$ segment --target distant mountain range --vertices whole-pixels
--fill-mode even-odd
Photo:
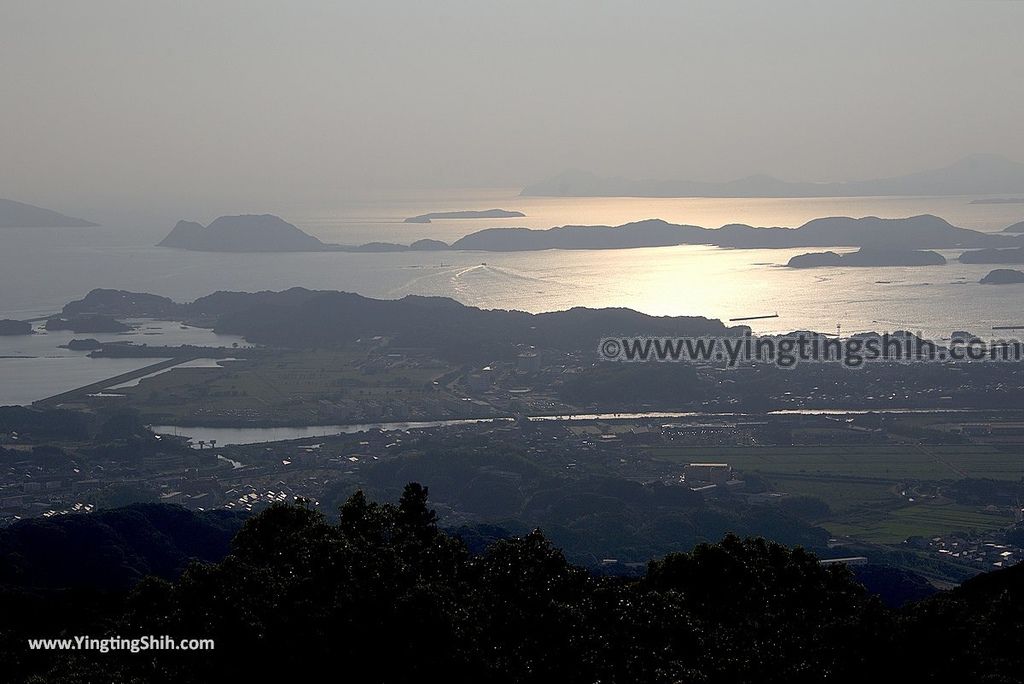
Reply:
[[[832,217],[813,220],[797,228],[761,228],[736,223],[717,229],[667,223],[657,218],[615,226],[568,226],[545,229],[495,228],[476,231],[450,244],[425,238],[408,245],[376,242],[353,246],[324,243],[278,217],[270,215],[221,216],[207,227],[194,222],[180,221],[159,245],[197,251],[234,252],[288,252],[313,251],[376,252],[458,250],[500,252],[557,249],[612,249],[693,245],[709,245],[733,248],[771,248],[851,246],[873,249],[957,249],[1011,248],[1024,245],[1024,235],[990,234],[954,226],[939,217],[926,215],[897,219]]]
[[[38,227],[90,227],[98,225],[89,221],[74,217],[70,217],[55,211],[12,200],[0,198],[0,228],[17,227],[31,228]]]
[[[936,196],[1011,193],[1024,192],[1024,164],[994,154],[979,154],[964,158],[946,167],[895,177],[858,181],[820,183],[784,181],[767,175],[757,175],[726,182],[709,182],[666,180],[636,180],[617,177],[603,177],[585,171],[571,170],[522,189],[521,196],[571,197],[575,196],[690,197],[829,197],[880,196]]]

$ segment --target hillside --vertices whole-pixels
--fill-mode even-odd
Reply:
[[[253,343],[300,347],[344,345],[358,339],[382,335],[392,337],[395,345],[435,349],[446,358],[470,359],[490,355],[513,355],[516,344],[541,345],[549,348],[588,349],[610,329],[626,334],[686,335],[739,334],[746,328],[725,326],[721,321],[699,317],[656,317],[625,309],[598,309],[576,308],[566,311],[537,314],[470,307],[447,298],[410,295],[397,300],[373,299],[351,293],[294,288],[279,292],[218,292],[181,305],[151,295],[99,289],[66,306],[64,312],[101,311],[106,315],[128,318],[150,315],[157,310],[214,327],[218,333],[242,335]]]

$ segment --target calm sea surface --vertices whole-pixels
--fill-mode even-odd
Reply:
[[[83,229],[0,229],[0,318],[27,318],[48,314],[97,286],[151,292],[184,301],[218,290],[282,289],[294,286],[350,291],[374,297],[395,298],[409,293],[448,296],[469,305],[540,312],[580,306],[623,306],[658,315],[695,315],[722,318],[778,313],[780,318],[754,322],[756,332],[779,332],[800,329],[857,331],[906,329],[940,338],[957,329],[988,335],[993,325],[1024,324],[1024,286],[981,286],[978,281],[991,267],[956,263],[957,252],[947,252],[947,266],[908,268],[837,268],[790,270],[782,267],[791,256],[808,250],[729,250],[697,246],[598,251],[552,251],[525,253],[239,254],[196,253],[153,247],[171,225],[135,224]],[[797,226],[813,218],[836,215],[902,217],[930,212],[966,228],[995,232],[1024,218],[1024,205],[971,205],[973,197],[925,198],[697,199],[597,198],[520,198],[515,190],[475,190],[396,197],[315,212],[282,206],[276,213],[327,242],[357,244],[374,240],[406,243],[426,237],[450,241],[484,227],[525,226],[539,228],[570,224],[616,224],[649,218],[714,227],[736,222],[762,226]],[[126,365],[88,359],[55,348],[66,340],[50,335],[33,338],[0,338],[0,356],[22,357],[0,360],[0,403],[21,403],[127,370]],[[405,217],[428,212],[490,208],[524,211],[527,218],[437,221],[430,224],[404,224]],[[182,216],[207,222],[211,216]]]

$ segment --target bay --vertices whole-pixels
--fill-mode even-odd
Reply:
[[[1020,286],[983,286],[977,282],[993,267],[957,263],[958,251],[946,251],[948,265],[927,267],[786,269],[788,258],[807,249],[735,250],[696,246],[596,251],[347,253],[233,254],[188,252],[154,246],[171,227],[167,222],[136,220],[88,229],[0,229],[0,318],[24,319],[49,314],[98,287],[150,292],[185,302],[218,290],[278,290],[296,286],[355,292],[371,297],[396,298],[409,294],[447,296],[472,306],[542,312],[575,307],[627,307],[655,315],[686,315],[725,319],[778,313],[778,318],[750,322],[756,333],[770,333],[806,329],[831,332],[840,324],[844,333],[905,329],[939,339],[958,329],[989,336],[993,326],[1023,323]],[[1024,207],[1007,204],[970,204],[975,197],[752,199],[576,198],[525,198],[508,189],[408,193],[381,197],[336,208],[274,207],[276,213],[325,241],[352,244],[377,240],[406,243],[426,237],[450,241],[485,227],[522,226],[540,228],[570,224],[616,224],[650,218],[715,227],[734,222],[795,227],[813,218],[839,215],[899,218],[929,212],[966,228],[995,232],[1024,218]],[[47,374],[92,380],[126,370],[105,360],[84,360],[73,374],[38,359],[56,355],[57,337],[32,341],[47,351],[18,352],[18,343],[0,339],[0,356],[34,356],[36,361],[0,359],[0,386],[17,386],[19,391],[0,394],[0,403],[41,397],[58,385]],[[405,224],[404,218],[422,213],[491,208],[523,211],[526,218],[436,221],[429,224]],[[213,216],[181,216],[206,222]]]

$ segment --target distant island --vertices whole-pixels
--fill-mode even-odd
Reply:
[[[99,225],[80,218],[67,216],[55,211],[7,199],[0,198],[0,228],[84,227],[93,227]]]
[[[947,261],[943,256],[933,251],[907,250],[876,250],[863,248],[855,252],[842,254],[831,251],[798,255],[791,258],[786,265],[791,268],[805,268],[842,266],[865,267],[918,266],[945,265]]]
[[[430,239],[421,239],[409,245],[383,242],[373,242],[360,245],[344,245],[325,243],[295,226],[274,215],[221,216],[205,227],[198,223],[189,221],[179,221],[170,233],[157,245],[193,251],[246,253],[244,252],[389,252],[447,250],[451,246],[441,241]],[[151,305],[164,307],[165,303],[150,301]]]
[[[446,243],[442,241],[431,239],[422,239],[412,243],[409,247],[410,250],[417,251],[449,250],[450,246]]]
[[[78,339],[76,338],[71,340],[65,345],[60,345],[63,347],[73,351],[95,351],[103,348],[103,344],[94,338]]]
[[[2,319],[0,322],[0,336],[10,336],[29,335],[33,332],[31,323],[24,321],[8,319]]]
[[[325,251],[329,246],[277,216],[266,214],[256,215],[221,216],[205,227],[194,221],[179,221],[170,233],[157,245],[196,251],[247,252]]]
[[[977,199],[970,202],[973,205],[989,205],[1012,204],[1024,204],[1024,198],[991,198],[987,199]]]
[[[458,240],[451,245],[456,250],[506,251],[524,251],[550,249],[610,249],[669,246],[691,244],[738,248],[773,248],[850,246],[880,249],[927,249],[1009,247],[1020,245],[1019,239],[1003,235],[994,235],[957,227],[936,216],[922,215],[899,219],[832,217],[813,220],[797,228],[761,228],[735,224],[713,229],[689,225],[677,225],[654,219],[617,226],[568,226],[541,230],[522,228],[497,228],[481,230]]]
[[[488,209],[490,210],[468,211],[436,212],[407,218],[403,221],[406,223],[430,223],[435,219],[477,219],[508,218],[525,217],[524,213],[517,211],[512,211],[500,209]]]
[[[1024,264],[1024,247],[1019,247],[1010,249],[984,249],[968,251],[960,255],[959,260],[962,263],[987,264]]]
[[[1024,272],[1018,270],[1008,269],[996,269],[989,273],[980,280],[980,284],[993,284],[997,285],[1008,284],[1024,283]]]
[[[964,158],[946,167],[895,177],[859,181],[837,182],[789,182],[766,175],[755,175],[727,182],[709,182],[666,180],[636,180],[617,177],[604,177],[584,171],[573,170],[523,188],[521,196],[570,197],[574,196],[673,197],[845,197],[876,196],[941,196],[971,194],[1024,193],[1024,164],[991,154],[979,154]]]
[[[159,246],[198,251],[229,252],[317,252],[328,251],[370,253],[452,250],[501,252],[558,249],[594,250],[691,245],[708,245],[731,248],[858,247],[873,249],[971,249],[1013,247],[1024,244],[1021,237],[986,233],[954,226],[937,216],[925,215],[898,219],[833,217],[812,220],[798,228],[762,227],[734,224],[715,229],[669,223],[659,219],[650,219],[617,226],[565,226],[546,229],[510,228],[489,228],[469,234],[451,244],[431,239],[419,240],[408,245],[385,242],[372,242],[360,245],[344,245],[324,243],[275,215],[220,217],[208,226],[181,220]]]

